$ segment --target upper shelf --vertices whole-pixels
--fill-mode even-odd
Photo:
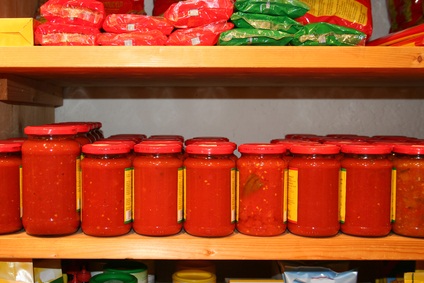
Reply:
[[[100,86],[260,86],[399,86],[417,87],[424,85],[424,47],[265,47],[249,46],[239,47],[205,46],[189,47],[167,46],[113,47],[100,46],[86,47],[69,46],[63,47],[34,47],[0,47],[0,75],[16,75],[52,83],[56,85],[69,87]]]
[[[104,258],[116,259],[121,258],[148,259],[197,259],[220,260],[238,259],[247,260],[272,260],[276,259],[299,260],[424,260],[424,250],[423,239],[410,238],[394,235],[381,238],[374,238],[354,237],[341,234],[334,237],[324,238],[311,238],[301,237],[288,233],[280,236],[270,237],[258,237],[248,236],[237,233],[227,237],[219,238],[203,238],[191,236],[183,232],[175,236],[159,237],[151,237],[141,236],[132,232],[124,236],[100,238],[85,235],[81,232],[66,237],[32,237],[23,232],[0,236],[0,258],[85,258],[89,259]]]

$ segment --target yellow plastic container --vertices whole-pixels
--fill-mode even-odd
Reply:
[[[172,278],[173,282],[174,283],[216,283],[216,278],[215,274],[202,270],[193,269],[189,270],[181,270],[174,273]]]

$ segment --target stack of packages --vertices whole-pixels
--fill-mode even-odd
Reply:
[[[96,45],[96,38],[100,31],[101,26],[105,15],[105,10],[102,2],[91,0],[49,0],[40,7],[40,12],[45,22],[35,27],[34,38],[36,44],[45,45]]]
[[[236,27],[235,29],[221,34],[218,45],[307,45],[311,46],[322,45],[332,45],[343,46],[364,45],[367,38],[372,32],[371,4],[369,0],[244,0],[236,0],[235,5],[236,11],[231,18]]]
[[[176,28],[168,37],[167,45],[196,45],[209,46],[214,45],[217,43],[219,35],[223,32],[229,30],[235,26],[232,23],[228,22],[233,12],[234,4],[232,0],[187,0],[172,4],[165,12],[164,18]]]

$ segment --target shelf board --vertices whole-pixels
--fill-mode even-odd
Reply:
[[[164,237],[152,237],[142,236],[132,232],[124,236],[103,238],[87,236],[81,232],[68,236],[46,238],[29,236],[24,232],[0,236],[0,258],[84,258],[88,259],[105,258],[116,259],[123,258],[146,259],[197,259],[220,260],[306,260],[310,259],[317,260],[424,260],[424,239],[410,238],[392,234],[386,237],[376,238],[353,237],[342,234],[327,238],[309,238],[296,236],[289,233],[274,237],[258,237],[248,236],[237,233],[227,237],[219,238],[204,238],[191,236],[183,232],[177,235]]]
[[[0,74],[20,75],[32,79],[40,79],[62,86],[219,86],[279,86],[283,85],[318,86],[324,85],[381,86],[424,86],[424,47],[295,47],[291,46],[277,47],[262,47],[252,46],[234,47],[212,46],[181,47],[177,46],[140,46],[136,47],[96,46],[87,47],[71,46],[34,46],[30,47],[0,47]]]

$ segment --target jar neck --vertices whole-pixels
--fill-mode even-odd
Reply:
[[[28,138],[30,140],[67,140],[74,139],[75,137],[75,135],[29,135]]]
[[[180,158],[178,157],[182,154],[178,152],[179,153],[137,153],[137,156],[143,157],[154,158]]]
[[[86,158],[99,159],[112,159],[127,158],[128,156],[128,154],[84,154],[85,159]]]
[[[388,155],[382,154],[356,154],[346,153],[343,155],[347,158],[362,159],[374,159],[372,160],[380,159],[384,159],[388,158]]]
[[[21,152],[19,151],[17,152],[0,152],[0,158],[16,157],[21,157]]]
[[[228,154],[201,154],[189,153],[188,156],[190,158],[205,159],[209,160],[210,159],[227,159],[231,158],[232,155]]]
[[[398,153],[394,153],[394,157],[396,158],[409,159],[415,159],[417,160],[424,159],[424,155],[416,154],[417,155],[413,154],[408,154]]]
[[[294,156],[292,157],[296,158],[311,159],[335,159],[336,155],[332,154],[296,154],[296,153],[292,155]]]
[[[281,159],[286,154],[269,154],[251,153],[241,153],[242,158],[243,157],[247,157],[261,159],[267,158],[272,159]]]

